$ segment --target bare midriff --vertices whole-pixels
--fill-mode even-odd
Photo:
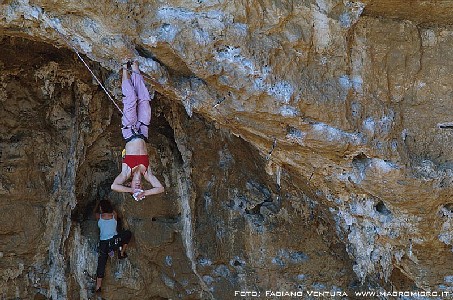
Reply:
[[[146,144],[146,143],[143,139],[139,138],[136,138],[126,143],[125,147],[126,153],[126,155],[148,155]]]

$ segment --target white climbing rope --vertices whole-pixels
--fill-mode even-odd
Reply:
[[[115,106],[120,112],[120,113],[124,115],[123,112],[119,106],[114,100],[113,98],[108,91],[89,66],[80,54],[79,52],[69,41],[61,32],[57,31],[65,42],[72,48],[78,57],[89,71],[98,84],[99,84],[104,91],[108,97],[113,103]]]
[[[98,84],[99,84],[107,96],[113,103],[120,113],[127,119],[127,118],[123,113],[123,112],[119,106],[115,101],[106,88],[94,73],[90,67],[83,58],[80,54],[76,47],[68,40],[62,32],[53,26],[44,12],[43,13],[42,18],[43,20],[49,27],[54,29],[60,36],[70,48],[72,48],[78,57],[89,71]]]

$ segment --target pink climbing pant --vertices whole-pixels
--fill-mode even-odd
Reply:
[[[142,75],[137,72],[132,72],[130,79],[124,80],[122,82],[123,103],[124,107],[123,109],[122,126],[123,124],[122,133],[124,139],[130,138],[133,134],[132,129],[148,138],[148,125],[150,125],[151,115],[150,97],[149,92],[144,83]]]

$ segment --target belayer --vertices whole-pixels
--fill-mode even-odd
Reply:
[[[117,214],[109,200],[101,200],[95,209],[95,216],[98,221],[98,226],[100,230],[100,240],[98,250],[98,260],[96,284],[95,291],[96,293],[101,292],[102,279],[104,278],[106,264],[109,256],[112,258],[117,250],[118,259],[123,259],[127,257],[126,249],[132,235],[129,230],[125,230],[118,233],[117,230]]]
[[[123,101],[122,134],[126,142],[125,149],[125,155],[123,159],[121,172],[115,179],[111,187],[113,191],[131,193],[136,201],[140,200],[147,196],[162,193],[164,188],[158,179],[152,173],[150,166],[146,143],[149,137],[148,128],[150,124],[151,116],[150,96],[139,70],[138,62],[136,60],[132,65],[132,71],[130,77],[127,68],[127,64],[123,65],[122,84]],[[152,189],[144,190],[142,189],[142,177],[152,185]],[[131,176],[131,183],[129,187],[125,183]]]

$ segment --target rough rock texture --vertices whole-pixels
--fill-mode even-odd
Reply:
[[[110,261],[104,290],[108,298],[159,298],[227,299],[237,290],[309,290],[354,292],[363,289],[453,291],[453,205],[450,199],[453,177],[452,132],[437,128],[437,124],[451,120],[452,31],[449,18],[451,8],[446,0],[435,6],[429,1],[353,1],[317,0],[295,1],[62,1],[15,1],[0,3],[0,32],[2,39],[0,80],[1,130],[1,207],[10,218],[1,218],[1,290],[5,298],[45,297],[54,299],[89,298],[95,269],[97,233],[91,214],[96,199],[111,197],[122,214],[122,224],[135,233],[128,262]],[[157,96],[153,104],[153,138],[149,148],[154,170],[166,187],[166,193],[137,204],[127,196],[110,192],[109,185],[119,169],[122,143],[119,133],[119,113],[72,53],[74,49],[84,54],[97,74],[115,96],[119,96],[118,67],[126,56],[138,58]]]
[[[38,295],[54,299],[90,298],[96,266],[98,231],[92,212],[96,201],[105,197],[111,198],[120,212],[122,227],[128,227],[135,235],[126,261],[111,260],[104,284],[104,294],[108,299],[199,298],[229,298],[239,289],[283,288],[300,289],[320,286],[324,289],[333,290],[353,284],[352,267],[344,248],[332,232],[325,232],[333,225],[325,223],[330,219],[316,201],[307,198],[288,173],[282,173],[280,185],[286,192],[280,193],[274,180],[265,173],[265,161],[249,144],[196,115],[189,120],[183,107],[159,96],[154,102],[154,114],[150,152],[155,170],[167,187],[167,194],[138,203],[125,196],[110,192],[110,184],[119,170],[122,142],[119,132],[119,115],[104,97],[102,91],[92,84],[90,75],[67,50],[58,50],[49,45],[17,38],[2,38],[3,51],[2,92],[2,165],[5,171],[2,176],[2,208],[11,218],[2,218],[2,298],[32,298]]]

